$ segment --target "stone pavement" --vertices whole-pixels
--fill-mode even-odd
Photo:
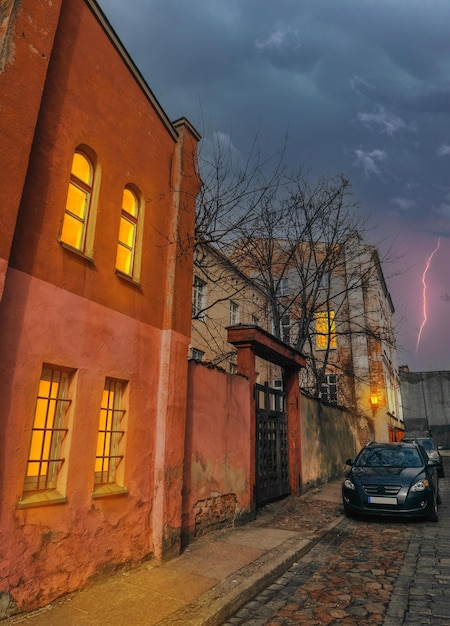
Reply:
[[[367,518],[346,519],[329,531],[323,539],[273,583],[239,610],[224,626],[290,626],[297,624],[312,626],[413,626],[417,625],[450,626],[450,480],[446,478],[440,481],[442,503],[439,509],[440,520],[438,524],[425,520],[408,521],[404,520]],[[450,457],[445,457],[446,476],[450,478]]]
[[[383,626],[412,626],[429,624],[433,626],[450,626],[450,451],[446,450],[442,454],[446,478],[440,480],[440,489],[442,502],[439,508],[439,523],[420,524],[415,527],[412,539],[409,543],[394,589]]]
[[[298,497],[290,497],[262,508],[255,520],[241,527],[214,532],[191,543],[181,556],[161,565],[145,563],[137,568],[119,573],[90,587],[60,599],[44,608],[29,614],[15,616],[1,622],[2,626],[21,624],[29,626],[150,626],[158,624],[169,626],[215,626],[223,623],[245,603],[269,585],[314,546],[343,519],[340,495],[340,480]]]
[[[326,536],[270,586],[243,607],[227,621],[225,626],[292,626],[296,624],[311,626],[382,626],[409,541],[413,533],[412,524],[378,520],[346,519],[329,532]],[[400,619],[395,626],[402,624]]]

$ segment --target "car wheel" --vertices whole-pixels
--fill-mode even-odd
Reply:
[[[351,518],[352,516],[352,514],[348,508],[344,505],[344,512],[347,518]]]
[[[433,511],[431,515],[430,516],[430,520],[434,522],[438,522],[439,521],[438,506],[437,498],[435,497],[433,497]]]

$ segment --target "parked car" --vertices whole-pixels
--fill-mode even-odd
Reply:
[[[433,521],[438,521],[438,505],[440,501],[437,468],[438,462],[428,457],[424,449],[417,442],[403,442],[397,443],[370,443],[361,450],[354,460],[349,459],[346,463],[351,467],[342,483],[342,501],[346,515],[359,514],[378,516],[419,517],[428,517]]]
[[[402,440],[405,442],[409,442],[414,441],[421,445],[425,450],[429,458],[438,461],[439,464],[437,469],[438,473],[438,476],[443,478],[445,476],[442,458],[432,438],[428,437],[407,437]]]

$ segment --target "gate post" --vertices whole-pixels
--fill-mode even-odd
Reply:
[[[300,392],[298,376],[298,368],[294,367],[285,367],[285,379],[288,428],[289,462],[289,472],[291,493],[295,495],[300,495],[302,490],[302,462],[301,439],[300,402]]]
[[[253,515],[256,509],[255,491],[256,479],[256,447],[255,443],[256,423],[256,407],[254,391],[256,380],[256,362],[255,353],[250,343],[241,343],[237,350],[237,372],[248,379],[251,391],[249,400],[250,406],[250,419],[248,436],[253,445],[250,445],[249,457],[250,465],[249,474],[250,496],[250,510]]]

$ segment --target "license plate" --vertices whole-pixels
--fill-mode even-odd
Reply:
[[[397,498],[388,497],[376,496],[369,496],[368,498],[368,502],[372,504],[380,504],[393,505],[397,505]]]

